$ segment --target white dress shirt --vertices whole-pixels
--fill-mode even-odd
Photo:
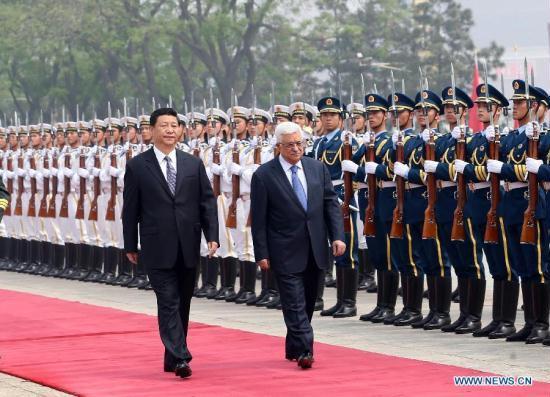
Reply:
[[[288,162],[284,159],[282,155],[279,155],[279,160],[284,172],[288,179],[291,186],[292,186],[292,173],[291,168],[293,165]],[[298,168],[297,175],[303,187],[307,199],[307,182],[301,161],[299,162],[295,164]]]
[[[171,163],[175,174],[177,173],[177,161],[176,150],[174,149],[169,153],[166,155],[155,146],[153,146],[153,149],[158,162],[165,179],[167,179],[167,167],[165,157],[167,156],[171,159]]]

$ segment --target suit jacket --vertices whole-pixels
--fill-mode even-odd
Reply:
[[[259,167],[253,175],[251,187],[251,200],[252,234],[256,260],[269,259],[273,271],[281,273],[295,273],[304,271],[308,263],[310,245],[318,268],[325,269],[329,262],[329,241],[340,240],[344,241],[344,236],[342,214],[329,172],[324,164],[316,160],[306,157],[301,160],[307,183],[307,213],[302,207],[280,163],[279,158],[275,158]]]
[[[171,193],[154,152],[153,148],[131,159],[126,166],[124,185],[122,218],[125,250],[129,252],[137,252],[138,238],[138,224],[141,247],[139,260],[149,269],[164,269],[173,267],[180,248],[183,255],[185,267],[195,267],[199,262],[201,234],[202,229],[207,241],[218,241],[218,223],[216,201],[203,164],[201,160],[176,149],[177,163],[177,175],[175,195]]]

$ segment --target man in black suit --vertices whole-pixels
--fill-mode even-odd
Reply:
[[[284,319],[287,327],[286,346],[286,358],[290,360],[298,360],[298,365],[305,369],[311,367],[313,360],[313,332],[311,324],[319,283],[329,263],[329,241],[332,242],[333,255],[340,257],[345,251],[343,223],[340,206],[327,169],[321,162],[304,156],[304,140],[301,129],[296,123],[284,122],[277,126],[275,133],[280,155],[259,168],[253,175],[251,189],[252,232],[255,256],[261,268],[265,270],[271,268],[276,277],[280,293]]]
[[[130,261],[136,265],[138,261],[138,227],[141,247],[139,261],[144,264],[150,281],[157,298],[159,328],[161,339],[165,347],[164,370],[182,377],[191,376],[189,364],[192,358],[186,343],[190,304],[195,284],[196,267],[199,262],[199,252],[202,230],[208,243],[210,255],[214,254],[218,246],[218,222],[215,198],[202,161],[188,154],[176,149],[178,120],[176,110],[169,108],[160,108],[151,113],[150,122],[153,133],[154,147],[127,162],[124,180],[124,198],[122,216],[125,250]]]

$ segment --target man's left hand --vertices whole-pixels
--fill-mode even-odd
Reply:
[[[340,256],[344,254],[346,249],[346,245],[343,241],[339,240],[335,240],[332,244],[333,256]]]
[[[213,257],[213,256],[216,252],[219,246],[217,242],[213,241],[209,242],[208,243],[208,248],[209,252],[208,255],[209,257]]]

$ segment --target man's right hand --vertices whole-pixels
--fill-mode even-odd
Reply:
[[[344,254],[346,249],[346,245],[343,241],[339,240],[335,240],[332,244],[333,256],[338,257],[336,256],[340,256]]]
[[[136,252],[127,252],[126,255],[128,259],[132,264],[137,265],[138,261],[138,253]]]
[[[269,259],[263,259],[259,261],[258,264],[260,266],[261,270],[265,270],[263,271],[269,270],[270,266],[270,262]]]

